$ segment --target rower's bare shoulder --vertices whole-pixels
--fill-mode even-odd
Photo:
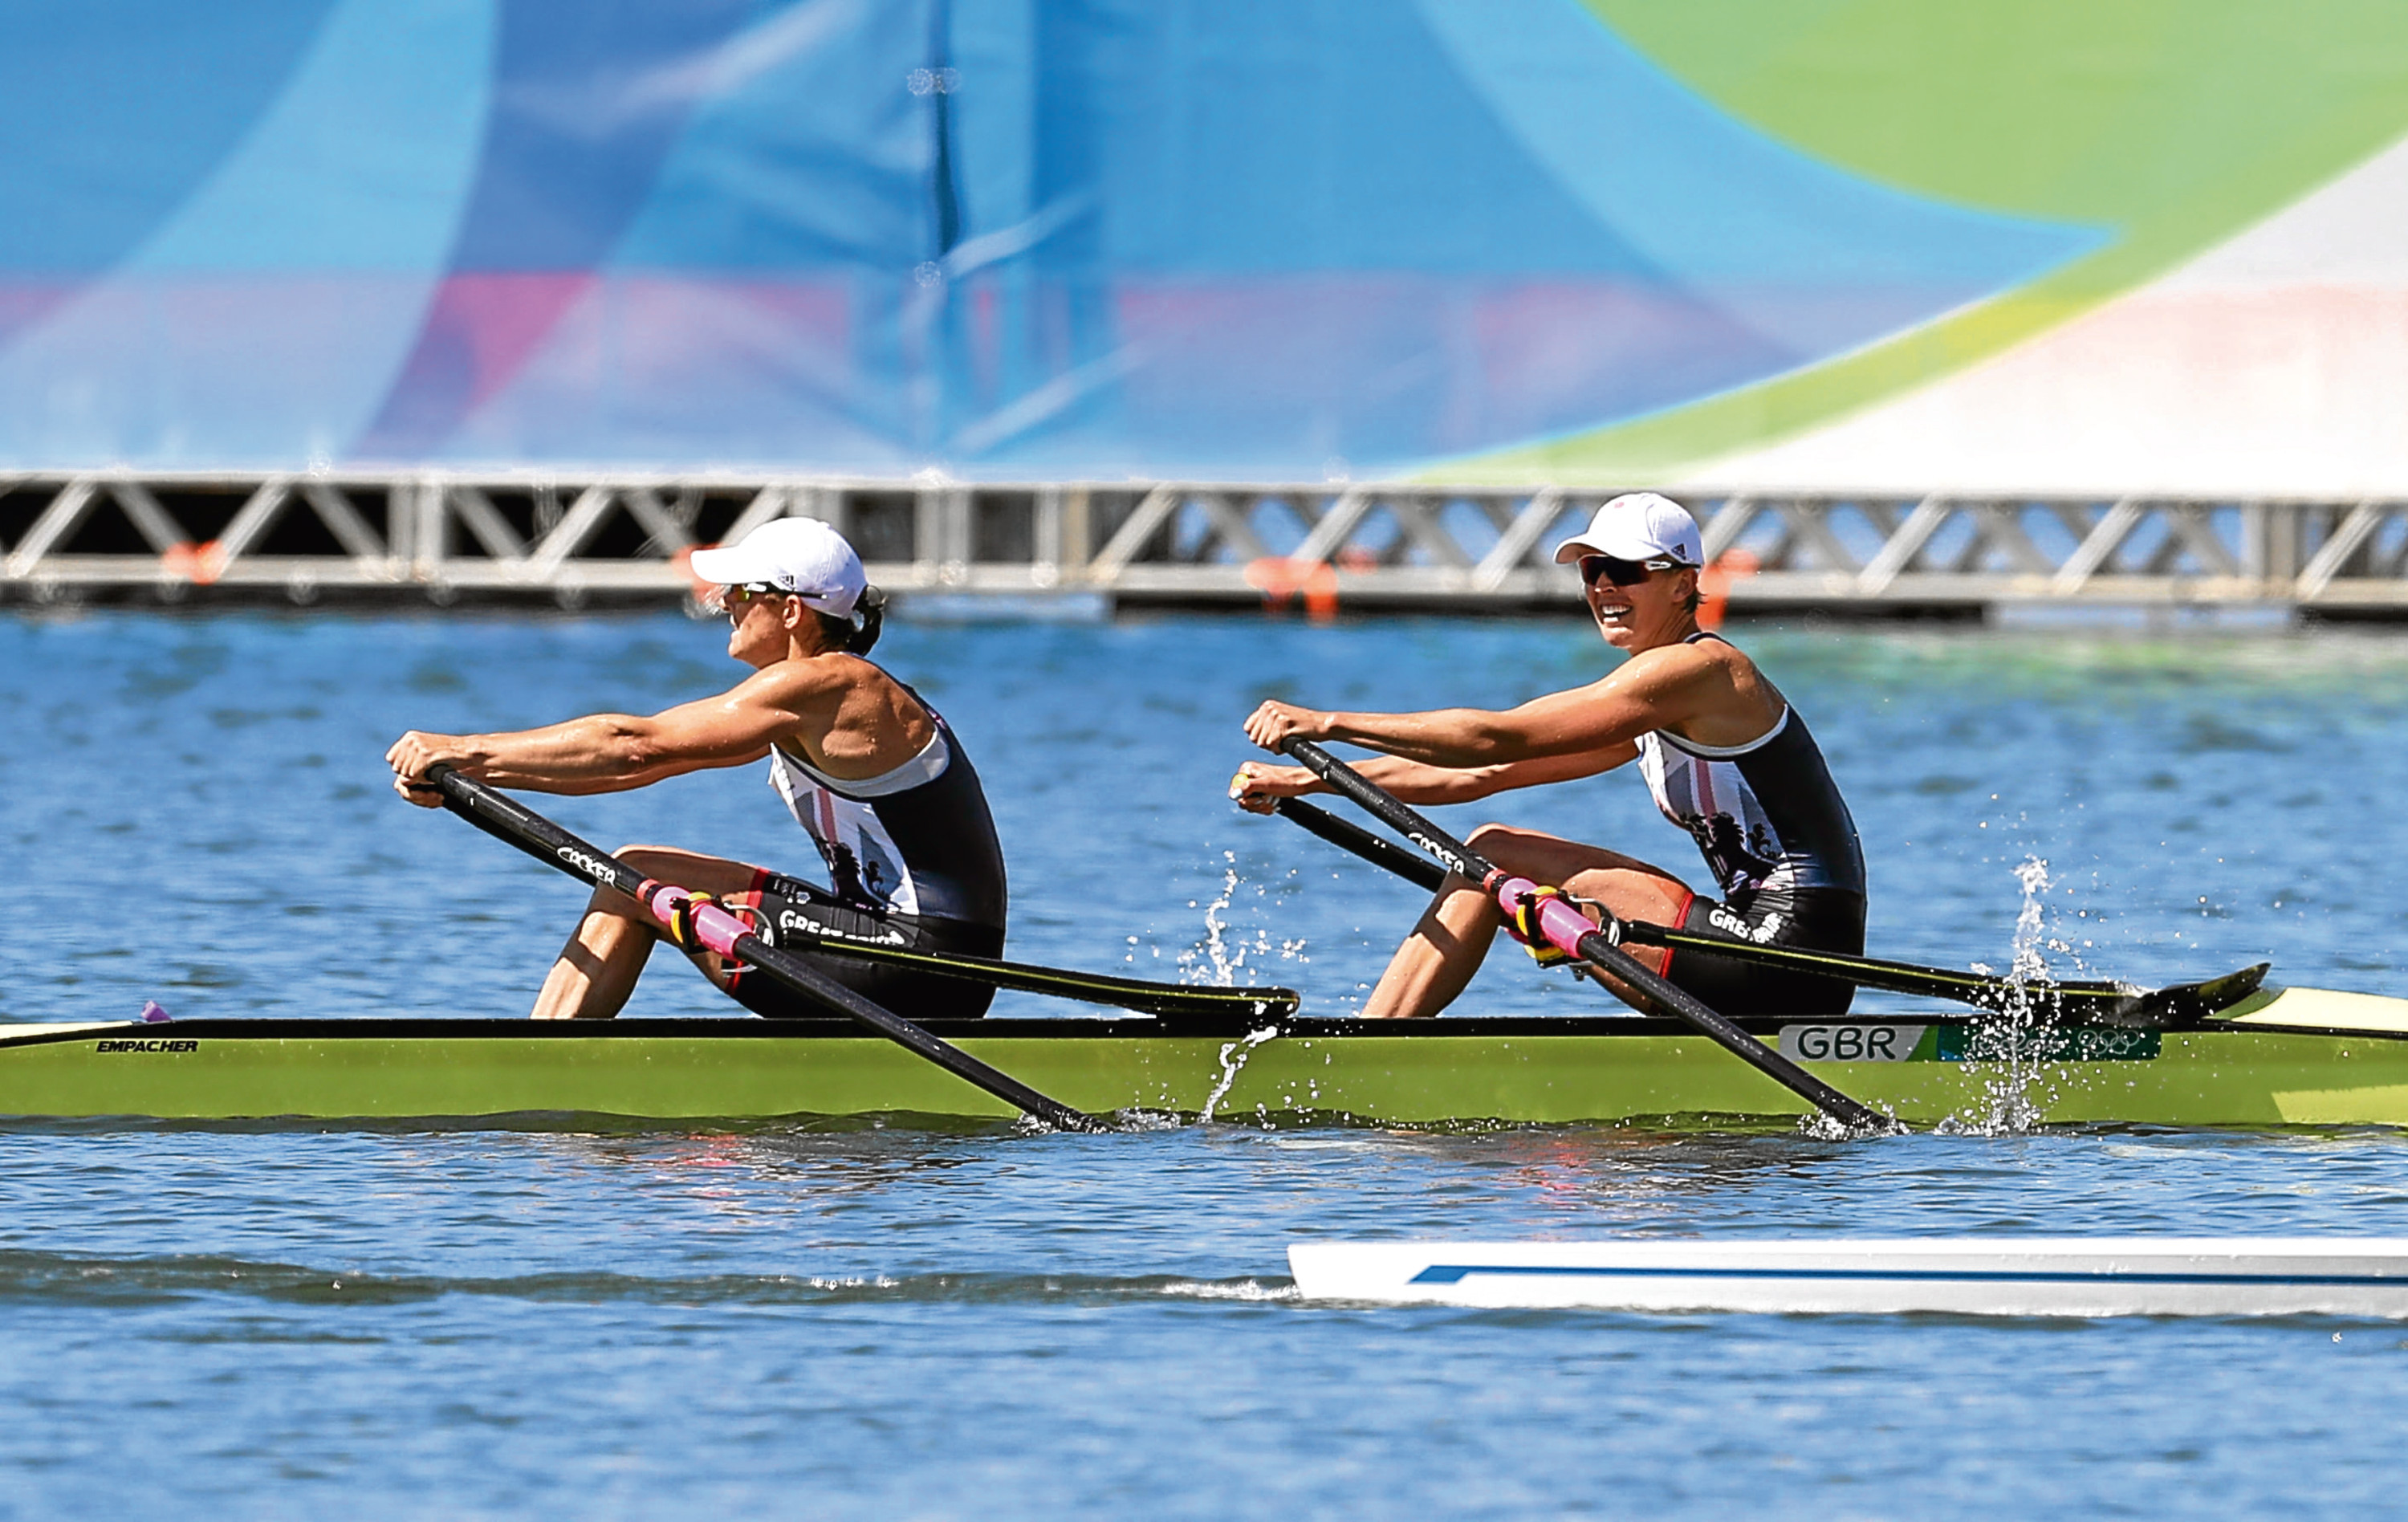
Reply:
[[[1686,738],[1709,744],[1742,744],[1756,737],[1785,709],[1786,699],[1742,649],[1717,638],[1684,646],[1699,658],[1690,679],[1682,689],[1684,718],[1679,731]]]
[[[1664,692],[1721,680],[1729,669],[1707,643],[1676,643],[1639,652],[1596,684],[1600,688]]]
[[[777,661],[761,668],[736,687],[734,696],[786,708],[838,696],[858,685],[863,670],[876,670],[856,658],[835,652]]]
[[[1777,705],[1785,701],[1760,668],[1740,647],[1716,638],[1687,648],[1702,652],[1712,663],[1712,668],[1735,696]]]

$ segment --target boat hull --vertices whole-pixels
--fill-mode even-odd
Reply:
[[[387,1119],[571,1113],[662,1120],[873,1114],[1008,1119],[1003,1102],[844,1021],[664,1020],[550,1025],[523,1021],[359,1018],[0,1027],[0,1114],[28,1117]],[[1229,1118],[1308,1116],[1393,1124],[1638,1122],[1684,1125],[1790,1122],[1808,1109],[1797,1097],[1675,1023],[1627,1018],[1467,1019],[1395,1024],[1289,1019],[1271,1036],[1244,1029],[1173,1030],[1152,1019],[992,1020],[931,1026],[973,1055],[1068,1104],[1094,1113],[1141,1111]],[[1750,1030],[1851,1094],[1912,1124],[2123,1123],[2236,1127],[2408,1125],[2408,1003],[2363,998],[2321,1027],[2298,990],[2256,1000],[2236,1019],[2181,1033],[2058,1030],[2025,1040],[2017,1061],[1989,1060],[1997,1038],[1959,1020],[1745,1021]]]
[[[1946,1314],[2018,1316],[2324,1314],[2395,1318],[2408,1316],[2408,1239],[2198,1239],[2123,1237],[2081,1239],[1671,1240],[1436,1243],[1297,1242],[1288,1250],[1297,1291],[1306,1299],[1383,1304],[1435,1303],[1493,1308],[1585,1308],[1657,1313],[1711,1311],[1775,1314]]]

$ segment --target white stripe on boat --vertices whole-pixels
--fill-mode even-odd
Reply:
[[[50,1040],[77,1033],[125,1029],[165,1031],[169,1022],[115,1021],[68,1023],[0,1022],[0,1045],[41,1040]]]
[[[1287,1250],[1299,1293],[1307,1299],[1656,1312],[1723,1311],[1787,1314],[1947,1314],[2055,1316],[2325,1314],[2408,1318],[2408,1238],[2105,1238],[1641,1241],[1537,1242],[1297,1242]]]
[[[2266,997],[2244,1001],[2240,1014],[2217,1017],[2214,1023],[2243,1027],[2258,1026],[2375,1034],[2408,1034],[2408,1000],[2373,995],[2303,987],[2271,989]]]

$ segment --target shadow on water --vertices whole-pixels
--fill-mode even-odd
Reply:
[[[625,1303],[667,1306],[769,1307],[921,1302],[970,1305],[998,1303],[1103,1306],[1133,1299],[1177,1299],[1251,1302],[1294,1300],[1293,1286],[1282,1278],[1201,1281],[1172,1275],[968,1273],[834,1275],[733,1273],[664,1277],[599,1271],[569,1271],[502,1276],[380,1274],[342,1268],[200,1256],[114,1259],[36,1252],[0,1251],[0,1302],[159,1304],[223,1296],[297,1306],[393,1306],[462,1296],[545,1303]]]

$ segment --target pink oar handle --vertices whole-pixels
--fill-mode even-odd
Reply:
[[[1537,914],[1538,927],[1545,940],[1569,956],[1581,956],[1580,940],[1599,928],[1568,900],[1555,894],[1541,898]],[[1509,876],[1500,871],[1493,875],[1484,886],[1492,892],[1510,923],[1513,922],[1523,897],[1541,891],[1541,885],[1526,878]]]
[[[736,940],[749,933],[747,926],[735,916],[712,903],[704,903],[693,911],[690,921],[695,940],[705,948],[724,955],[733,955]],[[651,890],[644,902],[655,918],[664,927],[673,926],[679,911],[695,897],[682,888],[649,883],[644,885]]]

